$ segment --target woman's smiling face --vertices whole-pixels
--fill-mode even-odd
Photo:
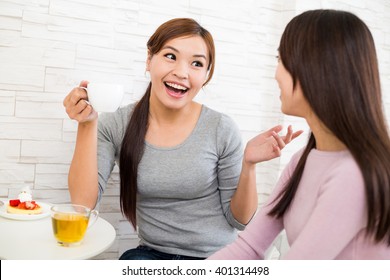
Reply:
[[[206,80],[208,71],[207,70],[209,63],[209,56],[206,44],[200,36],[192,36],[188,37],[181,37],[170,40],[162,47],[160,51],[147,59],[147,69],[150,73],[152,86],[151,91],[151,98],[156,99],[166,107],[172,109],[180,109],[190,103],[200,90]]]

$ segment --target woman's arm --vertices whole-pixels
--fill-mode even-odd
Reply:
[[[278,219],[269,215],[268,214],[276,202],[275,200],[278,196],[291,176],[300,157],[300,153],[296,153],[292,158],[282,173],[278,181],[274,190],[269,197],[264,206],[259,211],[234,242],[218,251],[209,257],[208,259],[221,260],[239,260],[264,259],[266,252],[276,237],[284,228],[283,218]]]
[[[95,207],[98,195],[98,182],[97,159],[97,114],[87,102],[88,98],[86,91],[80,87],[87,87],[88,81],[82,81],[79,87],[75,88],[66,96],[63,103],[67,113],[70,118],[79,122],[75,149],[68,176],[68,184],[72,203],[84,205],[91,208]]]
[[[91,208],[94,208],[96,204],[98,195],[98,178],[97,155],[97,120],[86,123],[79,123],[77,135],[76,145],[68,176],[68,184],[72,203],[84,205]]]
[[[246,146],[242,165],[242,169],[237,189],[232,198],[230,207],[234,217],[242,224],[246,224],[250,221],[257,209],[258,201],[256,185],[256,164],[260,162],[267,161],[280,156],[282,150],[287,144],[300,135],[303,131],[298,131],[294,133],[291,126],[288,127],[288,133],[284,136],[279,136],[278,133],[282,130],[282,126],[276,126],[257,136],[249,141]]]
[[[314,208],[310,211],[310,215],[308,219],[291,245],[289,250],[283,257],[283,259],[311,259],[324,260],[336,259],[345,248],[350,248],[349,254],[353,254],[358,252],[351,242],[354,238],[356,242],[362,242],[363,236],[359,239],[355,239],[358,235],[366,226],[366,203],[364,181],[358,166],[354,163],[346,166],[335,165],[336,167],[332,170],[327,170],[328,177],[321,186],[316,199]],[[299,217],[290,216],[291,224],[295,221],[299,221]],[[308,200],[312,199],[304,196],[295,198],[301,201],[304,199]],[[311,183],[319,178],[312,178]],[[353,258],[353,255],[349,255],[348,258]],[[294,207],[300,207],[300,204]]]

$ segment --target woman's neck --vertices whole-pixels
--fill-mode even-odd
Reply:
[[[201,105],[195,102],[193,102],[182,108],[178,109],[172,109],[162,106],[162,104],[157,104],[151,100],[149,110],[149,121],[154,123],[158,125],[172,125],[179,124],[183,122],[194,117],[196,118],[200,111]]]
[[[309,125],[312,132],[316,141],[316,149],[323,151],[337,151],[346,150],[347,148],[344,143],[337,138],[316,116],[310,118],[306,118],[308,125]]]
[[[149,109],[149,120],[147,132],[145,138],[146,141],[150,144],[161,147],[172,147],[180,144],[187,139],[195,127],[200,116],[202,108],[201,104],[193,102],[184,108],[173,110],[167,109],[160,106],[153,106],[151,101]]]

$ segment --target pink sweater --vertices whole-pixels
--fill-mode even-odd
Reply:
[[[271,208],[270,202],[274,199],[291,175],[299,159],[301,152],[295,154],[281,176],[275,190],[271,195],[266,206],[259,211],[246,228],[239,236],[235,242],[213,254],[209,259],[264,259],[264,254],[278,234],[285,228],[290,248],[282,258],[283,259],[372,259],[390,259],[390,248],[384,243],[377,244],[365,236],[366,212],[365,192],[363,178],[359,168],[349,151],[333,152],[326,152],[313,149],[309,154],[299,187],[290,208],[280,220],[266,215]]]

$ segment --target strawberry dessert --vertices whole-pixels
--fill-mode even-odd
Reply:
[[[18,196],[18,199],[14,199],[9,201],[9,203],[7,207],[7,212],[13,214],[38,214],[42,213],[42,209],[32,198],[31,192],[29,188],[21,191]]]

